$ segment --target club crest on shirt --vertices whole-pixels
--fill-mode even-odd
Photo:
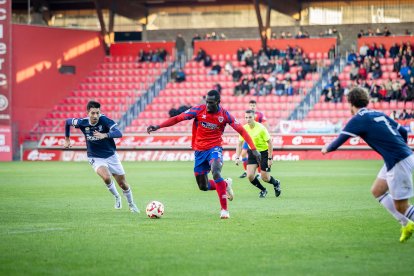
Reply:
[[[224,120],[224,117],[220,116],[219,115],[218,120],[221,124]]]
[[[86,132],[89,132],[90,130],[89,126],[88,128],[87,126],[85,129]]]
[[[98,131],[101,132],[103,129],[102,125],[99,125],[98,127]]]
[[[204,113],[202,116],[202,119],[206,119],[206,115]]]

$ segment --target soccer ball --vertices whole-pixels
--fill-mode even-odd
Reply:
[[[149,218],[160,218],[163,216],[164,212],[164,206],[161,202],[157,201],[152,201],[147,205],[146,209],[146,213]]]

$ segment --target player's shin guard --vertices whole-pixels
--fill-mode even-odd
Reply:
[[[381,205],[383,205],[387,210],[395,219],[399,221],[401,225],[405,226],[408,222],[408,218],[399,212],[397,210],[395,207],[394,202],[392,198],[389,194],[390,193],[386,193],[379,197],[377,197],[377,199]]]
[[[217,194],[218,194],[219,199],[222,211],[223,210],[227,210],[227,203],[226,186],[226,182],[222,179],[224,178],[220,178],[216,180],[215,181]]]
[[[208,183],[208,190],[216,190],[216,182],[213,180],[209,180]]]
[[[255,176],[255,178],[251,181],[250,181],[252,185],[253,185],[258,188],[262,191],[266,190],[265,189],[265,187],[259,182],[261,181],[259,181],[257,176]]]

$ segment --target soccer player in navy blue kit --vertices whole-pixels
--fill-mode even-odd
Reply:
[[[131,189],[126,181],[125,172],[116,152],[116,148],[114,138],[118,138],[122,137],[121,131],[117,128],[117,124],[112,120],[100,113],[100,103],[93,101],[89,101],[87,107],[88,117],[82,118],[70,118],[66,120],[65,131],[65,139],[64,148],[71,148],[70,133],[70,127],[72,126],[81,130],[85,136],[87,149],[87,156],[90,164],[98,175],[101,177],[107,186],[108,190],[112,193],[115,198],[115,209],[122,209],[121,198],[112,179],[111,174],[122,190],[125,197],[128,203],[130,211],[139,214],[139,210],[134,202]]]
[[[383,113],[378,111],[367,109],[369,98],[367,93],[362,88],[354,88],[347,96],[352,115],[354,115],[341,132],[339,136],[330,144],[323,147],[321,151],[324,154],[336,150],[351,137],[360,137],[384,159],[384,164],[372,186],[371,191],[374,197],[402,224],[400,242],[404,242],[408,240],[414,231],[414,206],[409,204],[409,200],[413,195],[413,186],[412,173],[414,169],[414,156],[412,151],[407,144],[407,131],[396,122]]]

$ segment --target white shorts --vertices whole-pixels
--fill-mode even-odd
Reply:
[[[413,197],[413,184],[412,173],[414,169],[414,156],[413,154],[408,157],[402,160],[396,164],[389,172],[384,164],[377,176],[378,178],[386,180],[389,188],[389,192],[394,200],[398,200],[407,199]]]
[[[96,157],[88,158],[88,160],[90,164],[97,173],[98,168],[102,166],[103,166],[107,167],[112,174],[121,175],[125,175],[125,172],[117,153],[115,153],[115,154],[107,158],[98,158]]]

